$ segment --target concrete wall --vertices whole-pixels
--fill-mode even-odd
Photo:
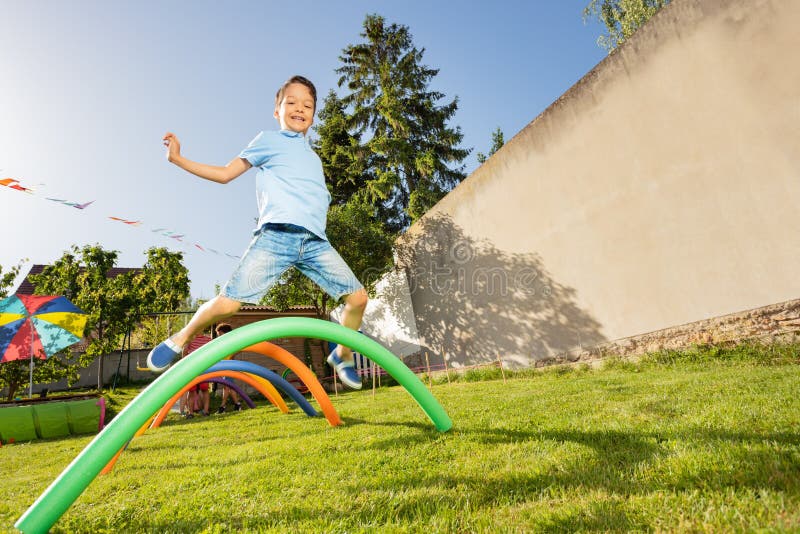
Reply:
[[[415,322],[411,297],[406,277],[399,271],[391,271],[385,275],[376,283],[374,296],[370,298],[363,317],[361,331],[380,343],[395,355],[401,358],[420,352],[419,337]],[[331,319],[340,322],[345,306],[341,306],[331,313]]]
[[[598,65],[431,210],[400,239],[400,263],[408,275],[421,344],[457,363],[472,364],[502,356],[509,365],[529,365],[557,354],[705,319],[795,299],[800,295],[800,232],[797,225],[800,202],[800,51],[800,0],[674,0],[626,43]]]

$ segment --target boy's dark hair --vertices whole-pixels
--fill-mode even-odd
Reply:
[[[218,337],[224,334],[232,331],[232,328],[230,324],[226,323],[221,323],[216,326],[215,331]]]
[[[275,105],[277,107],[279,106],[283,98],[286,88],[293,83],[298,83],[306,86],[309,90],[314,101],[314,110],[316,109],[317,93],[315,86],[311,81],[304,77],[299,75],[295,75],[288,79],[279,89],[276,94]]]

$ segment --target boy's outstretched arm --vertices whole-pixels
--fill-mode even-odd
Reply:
[[[217,166],[200,163],[187,159],[180,154],[180,143],[177,137],[172,133],[168,133],[163,137],[164,145],[168,147],[167,156],[168,161],[189,172],[199,177],[222,184],[228,183],[248,170],[252,165],[244,159],[236,157],[225,166]]]

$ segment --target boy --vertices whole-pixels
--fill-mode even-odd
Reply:
[[[233,274],[217,296],[202,305],[183,329],[154,348],[147,358],[148,367],[155,372],[163,372],[193,337],[209,325],[237,313],[243,302],[257,303],[289,267],[295,266],[336,300],[346,297],[342,325],[358,331],[368,299],[365,289],[326,238],[325,228],[330,197],[325,182],[319,157],[312,150],[306,135],[313,122],[316,103],[316,89],[310,81],[301,76],[293,76],[277,92],[273,116],[279,121],[280,131],[262,131],[239,155],[223,167],[195,162],[181,156],[178,138],[170,132],[163,137],[169,161],[196,176],[222,184],[230,182],[252,167],[257,167],[256,188],[259,217],[254,236]],[[361,389],[361,381],[355,369],[351,349],[339,345],[329,356],[327,361],[336,371],[343,383],[353,389]]]
[[[222,399],[217,413],[224,413],[226,409],[228,397],[232,399],[235,411],[242,411],[242,406],[238,394],[231,388],[223,384],[222,389]],[[232,326],[227,323],[220,323],[215,327],[216,337],[219,337],[232,331]],[[236,359],[235,355],[227,357],[230,359]]]

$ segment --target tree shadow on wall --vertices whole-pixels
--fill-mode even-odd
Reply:
[[[407,234],[402,238],[397,251],[397,264],[406,274],[421,344],[441,361],[443,351],[447,354],[447,361],[455,366],[487,363],[501,357],[504,365],[511,367],[529,366],[567,353],[577,355],[581,347],[590,347],[606,340],[600,330],[602,325],[577,305],[575,290],[558,282],[548,273],[539,256],[531,253],[511,253],[498,249],[491,243],[468,236],[448,215],[434,215],[420,220],[412,235]],[[401,303],[402,299],[390,299],[388,303]]]

